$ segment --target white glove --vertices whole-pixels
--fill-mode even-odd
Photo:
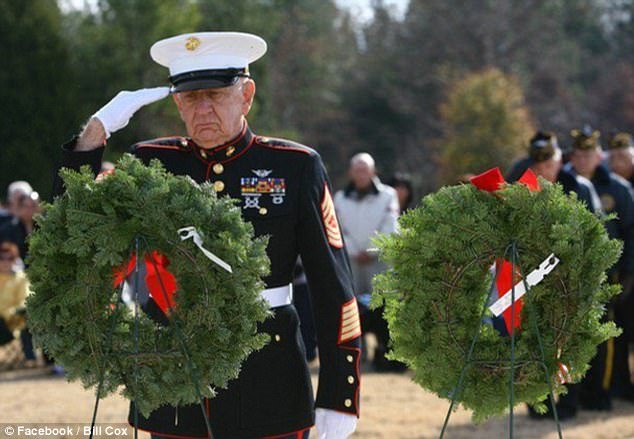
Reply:
[[[318,439],[346,439],[355,431],[357,423],[357,417],[354,415],[321,408],[316,408],[316,427],[318,435]]]
[[[120,91],[114,98],[92,116],[101,121],[106,133],[106,138],[109,138],[111,133],[118,131],[127,125],[131,117],[142,107],[153,102],[160,100],[168,96],[170,87],[156,87],[154,88],[147,88],[134,91]]]

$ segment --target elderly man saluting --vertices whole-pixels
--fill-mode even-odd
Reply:
[[[135,112],[145,105],[164,98],[171,93],[188,133],[187,137],[176,136],[145,141],[133,145],[132,152],[146,163],[157,157],[171,173],[190,176],[198,182],[211,181],[219,196],[226,195],[239,199],[244,218],[253,224],[256,236],[270,235],[267,253],[271,261],[271,274],[264,279],[268,288],[261,293],[275,313],[259,327],[271,336],[271,343],[245,360],[239,377],[204,404],[215,438],[306,438],[311,427],[316,424],[320,438],[346,438],[355,430],[359,407],[359,337],[361,333],[356,302],[353,294],[349,265],[332,201],[330,185],[320,157],[313,149],[290,141],[258,136],[251,131],[246,121],[255,93],[255,85],[247,66],[266,52],[266,42],[253,34],[208,32],[181,35],[156,42],[149,51],[156,62],[169,68],[171,86],[120,93],[90,119],[81,134],[63,146],[63,166],[75,169],[88,163],[97,174],[106,141],[111,133],[125,127]],[[298,316],[292,303],[291,280],[298,253],[303,260],[317,316],[320,364],[319,385],[315,402],[298,326]],[[194,404],[180,407],[165,406],[156,410],[147,418],[140,416],[138,428],[152,432],[152,437],[206,437],[207,432],[201,406]],[[132,403],[128,422],[134,423]],[[57,193],[62,190],[58,180]]]

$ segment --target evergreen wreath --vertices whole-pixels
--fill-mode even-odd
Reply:
[[[462,389],[456,387],[472,341],[481,321],[483,307],[488,304],[489,289],[493,279],[490,269],[496,258],[503,258],[510,243],[515,241],[519,258],[518,264],[525,276],[553,252],[560,260],[559,266],[523,296],[524,305],[520,315],[521,327],[515,333],[516,365],[513,378],[515,403],[527,402],[543,413],[549,388],[541,362],[539,339],[535,326],[539,328],[543,345],[545,362],[556,394],[566,391],[555,379],[563,363],[570,369],[569,382],[577,382],[583,377],[599,343],[620,334],[614,323],[602,320],[607,302],[619,291],[619,287],[606,284],[606,272],[619,258],[621,243],[608,237],[601,219],[590,212],[574,195],[567,196],[559,186],[540,179],[541,191],[532,192],[522,184],[505,185],[493,193],[480,190],[471,184],[447,187],[424,198],[421,206],[404,214],[400,220],[400,233],[376,238],[382,259],[392,268],[375,278],[374,307],[384,304],[393,347],[392,358],[402,361],[415,371],[414,381],[443,398],[456,398],[456,402],[473,411],[473,419],[478,422],[503,413],[508,408],[510,368],[510,337],[497,331],[492,324],[483,323],[473,353],[473,361],[466,369]],[[487,309],[484,322],[490,321],[491,313]]]
[[[218,198],[210,184],[197,185],[190,177],[169,174],[156,159],[147,167],[128,153],[122,157],[113,173],[96,179],[86,166],[79,173],[64,168],[61,173],[67,192],[46,208],[37,221],[38,227],[30,239],[30,265],[28,271],[34,292],[27,302],[29,326],[37,343],[65,368],[69,380],[80,380],[85,387],[97,386],[103,378],[98,397],[103,397],[124,385],[122,394],[135,402],[143,415],[163,404],[179,405],[200,401],[200,396],[214,397],[214,387],[223,387],[238,375],[241,363],[253,351],[262,347],[268,339],[257,331],[257,324],[270,314],[259,293],[264,287],[261,277],[267,274],[269,267],[265,239],[254,239],[252,226],[243,220],[239,209],[229,197]],[[118,300],[122,290],[114,286],[112,273],[127,265],[140,242],[138,253],[148,258],[156,252],[166,257],[177,286],[167,324],[160,324],[148,314],[139,311],[135,324],[134,308]],[[177,229],[194,225],[207,248],[231,266],[233,271],[229,273],[210,261],[191,240],[181,241]]]

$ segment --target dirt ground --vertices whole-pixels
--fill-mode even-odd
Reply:
[[[362,388],[362,415],[354,438],[437,438],[439,434],[448,406],[448,402],[424,391],[411,381],[409,374],[381,374],[368,372],[363,375]],[[56,423],[90,423],[94,401],[94,393],[83,389],[79,383],[68,383],[64,378],[44,374],[41,369],[37,370],[0,372],[0,392],[2,403],[0,411],[0,422],[49,424]],[[575,420],[562,423],[563,437],[578,439],[626,438],[634,437],[634,405],[616,400],[614,410],[609,413],[582,412]],[[446,438],[508,438],[508,418],[498,419],[476,426],[471,423],[469,413],[460,410],[452,415]],[[557,438],[555,424],[551,421],[535,421],[528,419],[525,408],[517,408],[515,420],[515,438]],[[121,423],[126,421],[128,403],[120,397],[112,396],[100,402],[97,422],[102,423]],[[149,438],[148,434],[140,433],[138,438]],[[0,437],[7,437],[4,432],[0,430]]]

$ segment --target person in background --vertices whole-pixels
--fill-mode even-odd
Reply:
[[[623,291],[620,297],[619,306],[614,307],[615,321],[623,330],[623,334],[615,340],[614,367],[614,382],[612,388],[613,396],[634,402],[634,386],[631,381],[631,371],[629,366],[630,346],[634,339],[634,296],[631,291]],[[607,163],[613,172],[630,183],[634,183],[634,143],[632,137],[629,133],[619,132],[610,137],[607,146]]]
[[[386,183],[396,190],[399,204],[400,214],[405,213],[412,205],[414,194],[411,178],[407,173],[397,173]]]
[[[20,257],[24,262],[28,253],[27,238],[32,231],[34,226],[34,215],[40,211],[40,201],[39,194],[33,190],[29,183],[22,181],[17,181],[10,184],[7,196],[8,211],[11,216],[0,225],[0,239],[4,240],[8,240],[16,244],[20,251]]]
[[[606,318],[614,321],[622,327],[619,314],[614,311],[621,308],[630,291],[634,274],[634,203],[631,186],[626,180],[611,172],[602,162],[603,154],[601,145],[599,141],[600,133],[586,125],[583,129],[571,131],[573,150],[570,157],[570,162],[565,165],[564,169],[587,178],[592,181],[600,198],[604,212],[608,214],[615,213],[616,217],[605,224],[610,237],[624,242],[623,252],[619,261],[607,274],[613,283],[619,282],[624,292],[615,298],[608,308]],[[591,368],[582,382],[579,392],[579,401],[582,407],[591,410],[610,410],[612,407],[610,391],[613,380],[615,344],[621,344],[623,335],[615,339],[611,339],[599,346],[597,354],[591,363]],[[631,385],[628,378],[624,391],[629,392]]]
[[[19,251],[17,245],[9,241],[1,241],[0,247],[0,344],[4,344],[13,340],[15,331],[21,330],[23,334],[26,320],[24,304],[26,298],[30,292],[29,283],[19,261]],[[24,356],[26,361],[24,366],[31,367],[35,365],[35,356],[30,338],[21,337]]]
[[[0,203],[0,228],[9,221],[11,220],[12,216],[9,211],[7,207],[6,208],[4,204]]]
[[[507,177],[507,181],[512,182],[517,181],[527,169],[531,169],[536,175],[545,179],[552,183],[560,183],[566,193],[576,193],[579,200],[583,201],[588,209],[600,215],[602,211],[599,197],[591,181],[584,177],[567,170],[563,169],[562,158],[562,152],[559,146],[557,138],[553,133],[545,131],[539,131],[529,140],[528,152],[527,156],[517,161],[512,167]],[[559,419],[563,420],[575,417],[577,413],[579,384],[568,385],[568,394],[560,397],[557,407]],[[531,419],[551,419],[552,415],[549,401],[545,401],[549,411],[543,414],[537,412],[529,405],[528,410]]]
[[[627,180],[630,184],[634,184],[634,141],[630,133],[620,132],[613,135],[608,141],[607,154],[607,162],[612,172]]]
[[[516,182],[529,167],[537,176],[542,177],[552,183],[560,183],[566,193],[576,193],[578,199],[584,202],[590,211],[601,214],[601,203],[597,193],[591,181],[584,177],[563,168],[562,157],[562,152],[559,146],[557,137],[552,132],[544,131],[539,131],[529,140],[528,155],[514,163],[506,178],[510,182]]]
[[[337,192],[334,199],[335,208],[340,219],[342,232],[348,253],[351,267],[355,294],[360,307],[363,332],[373,332],[376,336],[378,345],[374,354],[374,365],[376,370],[389,370],[395,365],[384,357],[388,347],[389,335],[387,325],[382,316],[383,309],[369,310],[369,303],[372,290],[372,280],[373,276],[384,271],[387,267],[378,258],[378,254],[372,251],[373,246],[371,239],[379,233],[389,234],[397,231],[397,219],[400,212],[396,190],[381,183],[376,173],[375,162],[369,153],[358,153],[351,158],[349,169],[350,184],[344,189]]]

